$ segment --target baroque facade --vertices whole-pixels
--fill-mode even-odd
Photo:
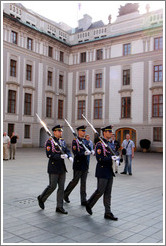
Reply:
[[[145,138],[151,140],[151,151],[162,151],[163,145],[163,51],[163,16],[162,9],[150,12],[148,6],[145,14],[140,15],[137,9],[128,13],[119,14],[115,22],[111,24],[111,16],[109,16],[109,22],[106,26],[102,21],[92,23],[92,18],[86,14],[78,22],[78,27],[74,29],[63,23],[57,23],[43,17],[19,4],[13,3],[3,3],[3,114],[4,130],[10,134],[14,130],[20,137],[18,143],[18,147],[34,147],[43,146],[47,136],[37,119],[36,112],[51,129],[56,123],[64,125],[64,136],[67,143],[71,145],[72,134],[64,121],[64,117],[70,122],[74,129],[81,124],[87,124],[82,118],[82,112],[98,131],[104,125],[112,124],[117,138],[121,143],[124,138],[125,134],[129,132],[136,145],[136,150],[140,149],[139,141]],[[87,130],[93,140],[94,135],[92,131],[88,126]]]

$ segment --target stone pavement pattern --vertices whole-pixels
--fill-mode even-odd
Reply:
[[[55,213],[56,201],[56,194],[57,190],[49,197],[45,204],[45,210],[40,209],[36,198],[48,184],[47,165],[48,160],[45,154],[45,150],[41,148],[25,149],[19,148],[16,152],[16,160],[3,161],[3,243],[61,243],[65,244],[70,243],[127,243],[163,243],[163,157],[161,153],[135,153],[135,157],[133,161],[133,176],[117,174],[114,180],[112,195],[112,212],[120,219],[117,221],[104,220],[104,210],[102,197],[93,208],[93,215],[91,216],[86,212],[85,207],[80,206],[79,183],[70,196],[70,204],[64,203],[64,208],[68,211],[68,215]],[[95,156],[91,160],[87,183],[87,192],[88,198],[96,190],[96,178],[94,177],[96,162]],[[67,160],[66,162],[68,170],[65,187],[72,178],[72,170],[71,163]],[[124,163],[119,168],[119,172],[123,171]]]

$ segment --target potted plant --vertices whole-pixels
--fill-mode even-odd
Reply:
[[[148,152],[146,151],[150,148],[151,142],[151,141],[147,139],[141,139],[140,141],[140,145],[143,150],[143,152]]]

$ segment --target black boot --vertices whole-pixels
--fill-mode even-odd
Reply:
[[[56,210],[56,212],[64,214],[68,214],[67,210],[66,212],[65,209],[62,207],[57,207]]]
[[[87,203],[86,205],[86,210],[91,216],[93,213],[91,208]]]
[[[38,196],[37,199],[38,199],[38,203],[40,208],[43,209],[45,208],[44,203],[40,198],[40,196]]]
[[[104,218],[107,219],[113,220],[116,221],[119,219],[116,217],[110,212],[111,213],[105,213]]]
[[[68,196],[64,196],[64,200],[66,203],[70,203],[69,197]]]

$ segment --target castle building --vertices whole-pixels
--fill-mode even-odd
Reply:
[[[3,127],[10,135],[13,130],[19,135],[18,147],[33,147],[44,146],[47,135],[36,117],[36,112],[50,129],[57,123],[64,126],[64,136],[66,141],[70,146],[73,136],[69,128],[65,123],[64,118],[68,120],[74,129],[81,124],[87,124],[82,117],[83,113],[97,130],[106,125],[111,124],[118,140],[122,143],[126,133],[130,134],[136,145],[136,150],[140,149],[140,139],[147,139],[151,140],[151,151],[162,151],[163,147],[163,23],[163,9],[150,12],[148,5],[146,14],[139,13],[137,4],[127,4],[119,9],[119,14],[115,22],[111,23],[111,14],[108,18],[107,26],[101,20],[93,23],[91,17],[86,14],[78,22],[78,27],[74,29],[62,22],[57,23],[25,8],[21,3],[3,3],[3,10]],[[93,140],[94,134],[89,126],[87,130]]]

